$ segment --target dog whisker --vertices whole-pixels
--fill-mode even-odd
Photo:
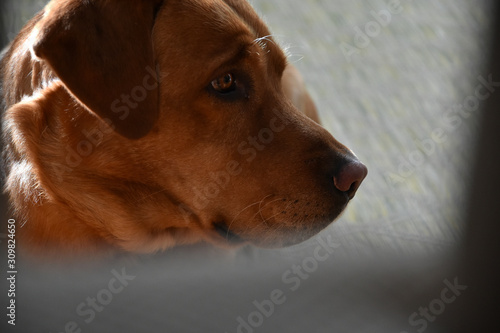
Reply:
[[[236,220],[237,217],[246,210],[251,207],[257,204],[261,205],[260,204],[268,197],[272,195],[267,195],[262,199],[247,206],[243,209],[237,214],[234,216],[232,220],[229,224],[227,228],[228,234],[229,234],[230,229],[232,225]]]
[[[291,64],[294,64],[299,62],[303,60],[304,58],[304,56],[303,55],[295,54],[289,54],[291,55],[287,55],[288,62]],[[292,57],[297,57],[296,59],[292,59]]]
[[[264,50],[268,49],[267,48],[267,43],[270,42],[275,45],[276,45],[276,42],[272,39],[273,35],[269,35],[261,37],[255,39],[253,42],[253,43],[258,45]]]
[[[272,194],[269,194],[259,201],[257,202],[259,205],[258,211],[250,218],[250,220],[254,219],[259,213],[264,222],[264,218],[262,215],[262,208],[273,202],[281,200],[282,199],[279,199],[273,200],[267,203],[263,206],[262,205],[267,198],[272,196]],[[249,226],[246,226],[245,232],[247,232],[249,230]],[[258,224],[257,226],[254,227],[258,227]],[[252,229],[254,229],[253,227]]]
[[[251,231],[263,225],[263,224],[268,225],[268,221],[274,217],[279,215],[281,211],[288,209],[293,202],[291,200],[290,202],[286,204],[286,206],[277,213],[269,217],[265,218],[263,217],[262,212],[261,210],[252,217],[252,218],[256,216],[259,213],[262,219],[262,222],[252,227],[251,229],[247,228],[246,232],[247,231],[249,230]],[[283,200],[282,198],[278,198],[278,199],[268,202],[264,207],[277,201]],[[282,227],[287,224],[284,224],[283,223],[278,226],[281,227]]]
[[[280,198],[270,201],[264,205],[262,206],[263,201],[264,203],[265,198],[261,201],[261,205],[259,205],[259,211],[251,218],[253,219],[258,213],[261,216],[262,220],[265,220],[262,214],[262,209],[270,204],[274,203],[274,202],[282,200],[281,198]],[[268,197],[271,196],[270,194]]]

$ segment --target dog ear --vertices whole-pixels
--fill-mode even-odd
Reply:
[[[151,130],[159,115],[158,78],[155,68],[155,60],[152,42],[152,31],[156,13],[162,1],[156,0],[89,0],[85,1],[65,0],[53,0],[46,8],[42,19],[37,23],[33,37],[32,46],[34,54],[48,64],[73,95],[89,109],[107,122],[120,134],[131,139],[141,138]]]

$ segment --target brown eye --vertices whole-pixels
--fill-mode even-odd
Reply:
[[[218,92],[223,94],[231,92],[235,90],[236,86],[236,82],[233,75],[230,73],[228,73],[212,81],[211,84],[212,88]]]

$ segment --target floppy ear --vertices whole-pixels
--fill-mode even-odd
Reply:
[[[72,94],[93,112],[112,125],[117,132],[128,138],[137,139],[147,134],[156,122],[159,113],[158,96],[158,85],[152,41],[152,31],[156,12],[163,1],[156,0],[89,0],[85,1],[65,0],[54,0],[47,5],[43,18],[36,25],[32,45],[33,51],[37,57],[46,61]]]

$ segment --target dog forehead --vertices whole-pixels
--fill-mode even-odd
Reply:
[[[273,64],[280,68],[284,68],[286,61],[286,57],[282,50],[274,41],[266,25],[260,18],[250,4],[245,0],[177,0],[165,2],[158,15],[155,27],[157,37],[156,42],[161,50],[167,50],[169,56],[179,55],[185,58],[194,55],[198,60],[202,58],[211,59],[211,55],[220,53],[240,45],[250,45],[254,44],[266,51],[260,53]],[[172,41],[176,47],[172,48]]]
[[[166,1],[161,8],[156,24],[167,26],[177,25],[179,29],[183,30],[183,35],[192,34],[196,34],[202,36],[211,35],[215,35],[219,37],[226,35],[241,35],[245,34],[250,38],[254,39],[270,35],[268,28],[265,24],[255,12],[252,6],[245,0],[176,0],[172,1]]]
[[[268,30],[266,26],[255,12],[252,6],[249,4],[247,0],[177,0],[176,4],[185,8],[188,12],[204,16],[207,20],[205,23],[214,27],[225,28],[229,24],[234,26],[243,23],[256,31]]]

